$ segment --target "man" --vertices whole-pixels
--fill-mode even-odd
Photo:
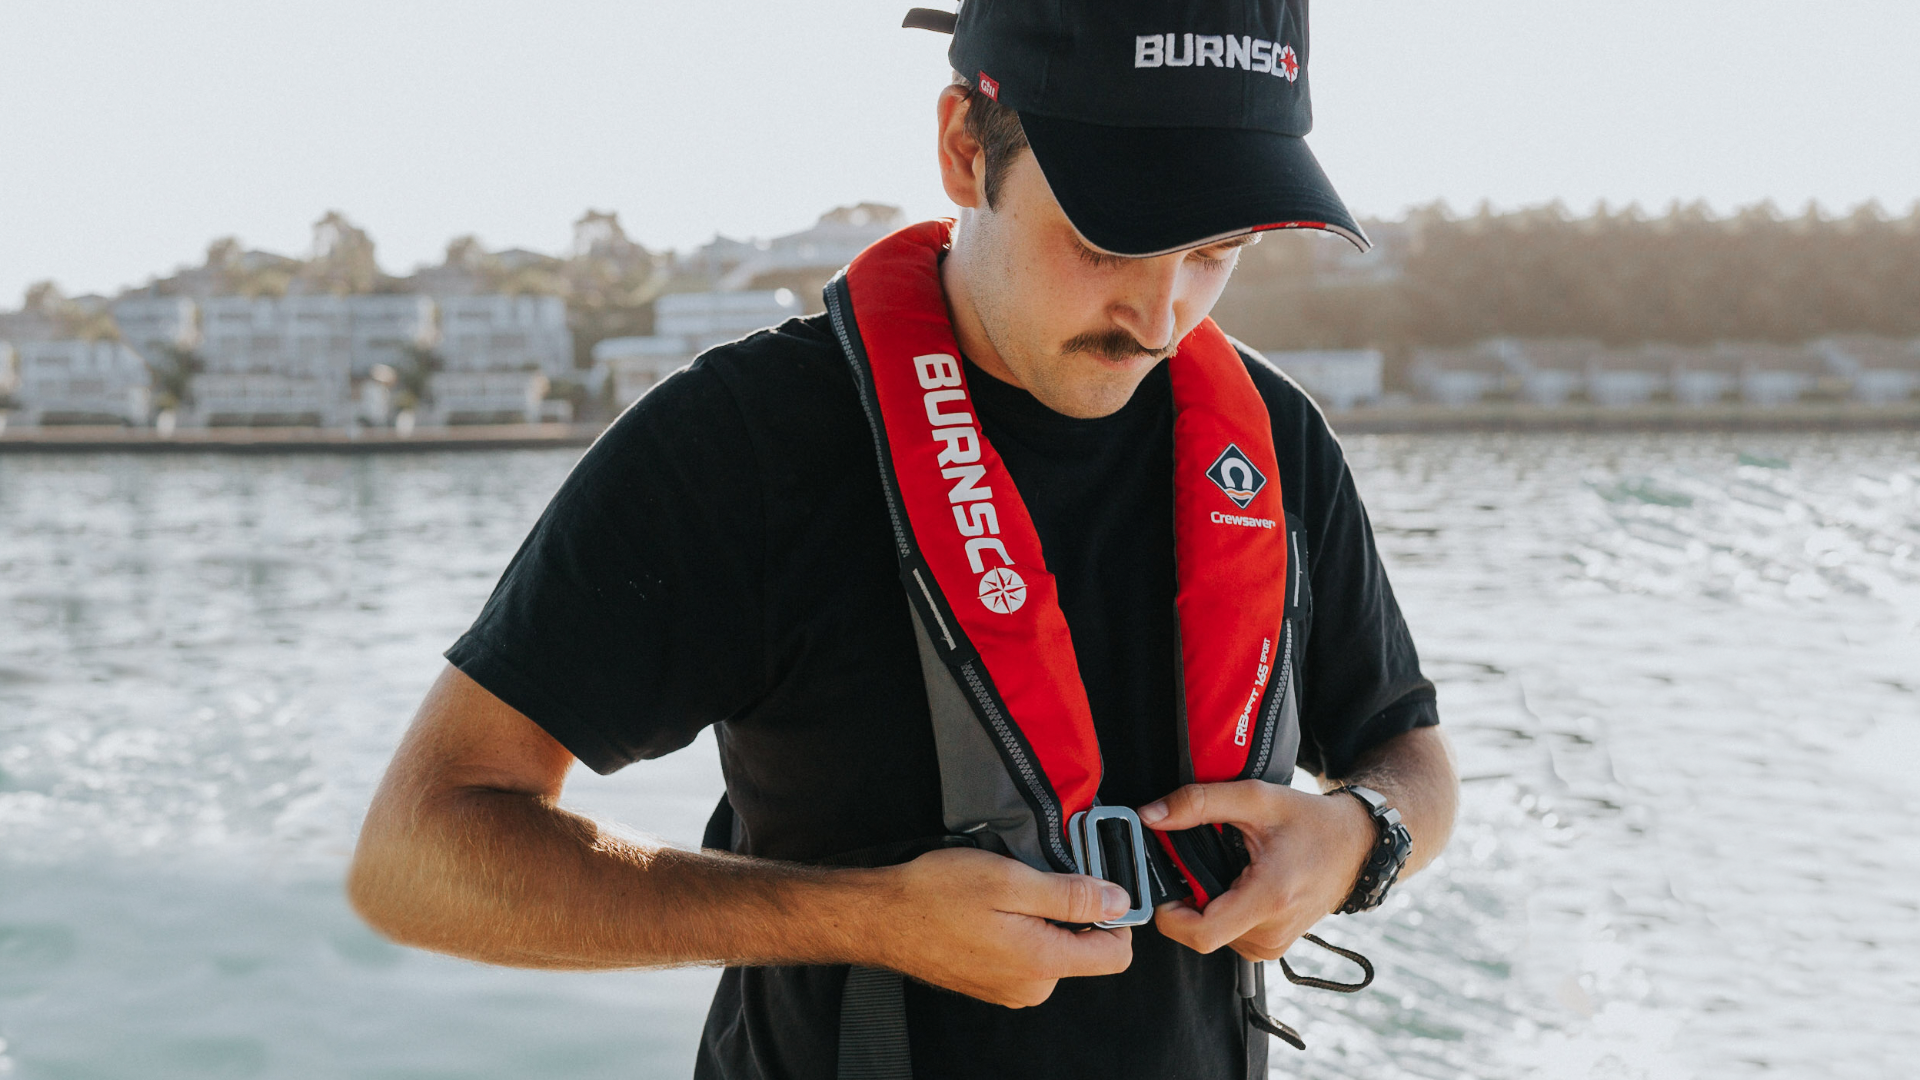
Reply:
[[[1328,912],[1376,905],[1389,884],[1432,859],[1452,828],[1455,780],[1434,707],[1337,443],[1300,390],[1205,321],[1243,246],[1267,228],[1313,226],[1365,241],[1300,139],[1307,129],[1305,3],[968,2],[957,23],[919,11],[908,22],[957,32],[950,57],[963,78],[938,98],[938,164],[959,223],[921,225],[878,243],[829,288],[830,315],[797,320],[711,351],[637,403],[591,449],[559,491],[423,705],[370,809],[349,886],[360,913],[395,940],[495,963],[562,969],[725,963],[695,1073],[715,1077],[1239,1077],[1263,1071],[1269,1029],[1245,961],[1275,959]],[[701,853],[618,837],[554,804],[575,757],[601,772],[678,749],[714,725],[729,792]],[[1313,795],[1285,786],[1296,761],[1339,790]]]

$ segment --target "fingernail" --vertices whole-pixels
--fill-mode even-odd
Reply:
[[[1109,917],[1125,914],[1131,908],[1131,900],[1126,890],[1114,885],[1108,885],[1102,889],[1104,905],[1103,914]]]
[[[1136,813],[1143,825],[1152,825],[1164,819],[1167,815],[1168,809],[1164,801],[1157,801],[1140,808]]]

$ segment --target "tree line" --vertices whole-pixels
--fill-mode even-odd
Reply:
[[[1616,346],[1643,343],[1704,344],[1721,340],[1799,342],[1838,332],[1920,337],[1920,205],[1896,219],[1870,203],[1844,216],[1784,215],[1767,203],[1719,217],[1702,204],[1676,205],[1656,217],[1632,207],[1575,215],[1561,205],[1458,216],[1439,204],[1413,210],[1403,220],[1368,222],[1381,247],[1366,256],[1346,255],[1344,241],[1320,233],[1272,233],[1247,250],[1214,314],[1228,331],[1261,349],[1380,347],[1397,368],[1414,346],[1466,344],[1496,336],[1593,338]],[[150,283],[143,292],[202,296],[419,292],[541,294],[565,299],[582,364],[595,340],[651,332],[653,300],[668,284],[671,261],[629,239],[612,213],[589,212],[576,222],[573,251],[562,256],[487,251],[471,236],[450,242],[444,262],[399,279],[380,272],[370,236],[336,212],[316,221],[314,252],[306,260],[246,250],[232,238],[211,244],[205,264]],[[110,337],[115,333],[105,305],[69,302],[48,282],[31,288],[16,321],[43,323],[61,336]],[[818,311],[818,289],[830,269],[752,283],[756,288],[790,287]]]
[[[1702,204],[1678,205],[1655,217],[1631,207],[1576,216],[1560,205],[1458,216],[1437,205],[1413,211],[1403,222],[1372,223],[1387,244],[1369,256],[1344,257],[1319,245],[1344,243],[1327,235],[1275,234],[1243,252],[1241,265],[1216,311],[1226,329],[1261,349],[1380,347],[1396,360],[1418,345],[1460,345],[1496,336],[1593,338],[1615,346],[1654,342],[1701,344],[1722,340],[1799,342],[1838,332],[1920,337],[1920,206],[1894,219],[1870,203],[1844,216],[1783,215],[1768,203],[1718,217]]]

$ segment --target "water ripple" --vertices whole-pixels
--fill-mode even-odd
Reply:
[[[1331,920],[1322,931],[1376,958],[1377,987],[1351,999],[1271,984],[1274,1011],[1307,1032],[1307,1054],[1275,1047],[1275,1075],[1396,1078],[1905,1076],[1920,1050],[1910,1019],[1920,1008],[1920,795],[1920,436],[1368,437],[1347,449],[1466,775],[1458,835],[1442,859],[1371,915]],[[387,947],[351,918],[337,882],[361,810],[406,716],[572,458],[540,453],[384,459],[0,458],[0,1038],[0,1066],[21,1075],[616,1077],[684,1073],[712,973],[558,976],[480,968]],[[590,810],[692,840],[719,785],[709,739],[605,780],[581,772],[567,796]]]

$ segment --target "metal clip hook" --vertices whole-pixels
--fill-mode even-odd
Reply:
[[[1280,1039],[1297,1049],[1303,1050],[1307,1047],[1303,1038],[1297,1030],[1271,1016],[1266,1007],[1264,965],[1241,956],[1239,960],[1238,990],[1242,997],[1246,1022],[1252,1027]]]

